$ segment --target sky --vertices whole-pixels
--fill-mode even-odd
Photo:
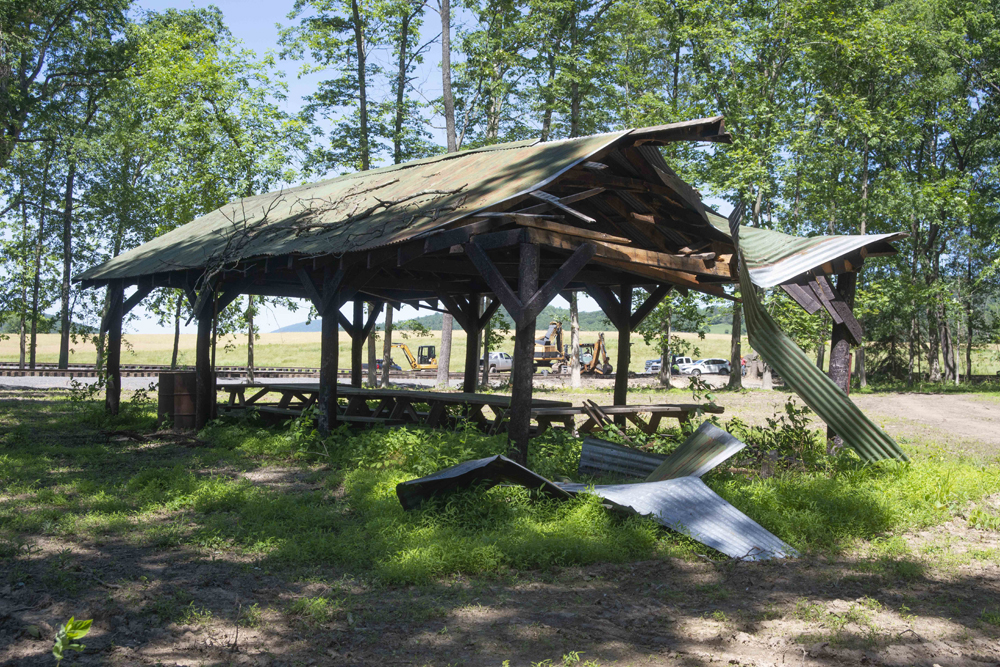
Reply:
[[[277,24],[290,25],[287,15],[293,4],[292,0],[257,1],[251,0],[202,0],[186,3],[175,0],[141,0],[137,4],[139,11],[148,10],[160,12],[170,8],[185,9],[214,5],[223,12],[225,21],[234,36],[261,55],[268,51],[279,52]],[[298,112],[303,100],[326,75],[321,72],[299,77],[300,62],[279,60],[278,65],[284,70],[289,89],[284,111],[291,113]],[[304,321],[309,306],[304,301],[297,313],[281,308],[267,308],[258,318],[257,324],[263,334],[284,326]],[[440,94],[439,74],[440,50],[432,48],[421,70],[416,73],[419,79],[418,86],[425,96],[432,99]],[[126,332],[144,334],[173,332],[173,322],[162,326],[140,305],[133,311],[138,318],[126,324]],[[404,306],[393,318],[398,321],[410,319],[431,313],[431,311]],[[437,35],[436,14],[430,12],[424,27],[427,33],[422,42]],[[580,311],[592,311],[600,309],[590,296],[580,294]],[[186,326],[182,323],[182,333],[196,333],[196,323]],[[558,296],[552,303],[556,307],[568,308],[568,303]],[[343,312],[350,317],[350,304],[344,306]],[[434,138],[444,145],[443,132]]]

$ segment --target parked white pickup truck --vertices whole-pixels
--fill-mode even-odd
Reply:
[[[512,368],[512,357],[509,353],[503,352],[490,352],[489,359],[490,364],[488,369],[491,373],[499,371],[510,371]],[[482,368],[483,363],[480,359],[480,368]]]

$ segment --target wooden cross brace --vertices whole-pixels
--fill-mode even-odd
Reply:
[[[573,279],[595,254],[596,250],[594,245],[586,243],[578,247],[555,273],[524,303],[508,285],[506,280],[480,245],[474,240],[464,246],[466,254],[480,273],[499,301],[507,310],[517,323],[535,319],[544,307]]]
[[[587,283],[587,293],[597,301],[602,310],[618,331],[626,331],[630,333],[636,330],[642,322],[667,295],[674,286],[664,284],[655,289],[635,312],[630,314],[627,322],[622,321],[618,314],[622,312],[622,306],[619,297],[607,286]]]
[[[822,307],[829,313],[835,324],[845,324],[853,345],[862,345],[863,329],[853,314],[852,310],[839,290],[833,286],[827,275],[820,275],[813,278],[804,275],[792,282],[781,285],[782,289],[809,314],[814,314]]]
[[[500,307],[502,303],[497,299],[493,299],[482,314],[478,314],[478,305],[473,303],[470,299],[462,296],[452,296],[442,293],[440,299],[447,309],[467,334],[471,331],[481,331]]]

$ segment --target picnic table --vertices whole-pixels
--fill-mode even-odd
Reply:
[[[452,427],[463,419],[474,423],[487,433],[502,432],[512,399],[507,395],[427,391],[404,389],[367,389],[337,384],[337,395],[346,399],[346,403],[338,406],[338,421],[360,425],[372,424],[397,425],[412,423],[436,427]],[[319,391],[319,383],[262,383],[251,385],[223,385],[219,388],[229,393],[228,409],[253,407],[262,413],[276,416],[295,417],[316,403]],[[572,407],[569,402],[535,399],[532,403],[533,408],[563,408]],[[280,397],[277,403],[262,403],[263,397],[276,394]],[[492,413],[492,420],[483,411],[487,406]],[[246,397],[250,390],[258,390],[253,395]]]
[[[555,422],[562,422],[565,428],[583,433],[588,433],[603,426],[604,416],[623,415],[646,434],[655,433],[664,417],[677,419],[682,423],[690,421],[691,415],[699,411],[715,414],[723,414],[724,408],[711,404],[648,404],[642,405],[545,407],[532,408],[532,418],[538,423],[538,434],[542,433]],[[587,415],[588,419],[581,427],[575,429],[575,418],[579,415]],[[648,422],[638,415],[649,413],[650,417]]]

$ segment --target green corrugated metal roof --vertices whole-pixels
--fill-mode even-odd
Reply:
[[[752,282],[761,287],[772,287],[787,281],[825,263],[849,254],[863,247],[868,247],[905,237],[900,233],[875,235],[821,235],[806,237],[799,237],[772,230],[740,225],[740,247],[747,264]],[[710,210],[707,214],[709,222],[719,230],[731,236],[728,219]]]
[[[475,212],[539,187],[625,134],[627,131],[553,142],[525,141],[454,153],[332,179],[235,201],[77,276],[77,280],[128,278],[202,267],[224,252],[231,259],[291,254],[326,255],[369,249],[419,236]],[[384,208],[380,202],[400,202]],[[251,234],[235,233],[250,228]]]
[[[741,227],[732,232],[740,255],[739,276],[743,308],[750,344],[762,357],[825,423],[864,459],[872,461],[890,458],[907,460],[906,455],[892,438],[865,416],[847,395],[784,333],[759,302],[755,288],[751,280],[748,260],[744,262],[744,234],[751,228]]]

